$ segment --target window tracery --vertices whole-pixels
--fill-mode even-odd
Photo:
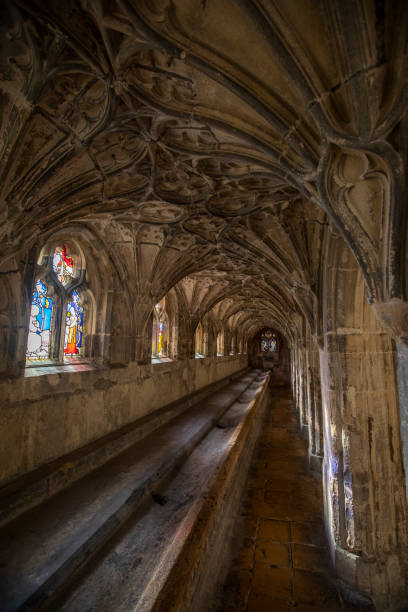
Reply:
[[[53,262],[52,266],[55,273],[59,282],[64,286],[66,286],[74,276],[73,271],[73,259],[67,256],[66,251],[66,247],[65,245],[61,247],[58,245],[53,256]]]
[[[153,316],[152,350],[152,355],[155,357],[168,357],[169,328],[168,319],[165,308],[165,297],[159,303],[155,305]]]
[[[278,349],[278,340],[277,335],[270,330],[265,330],[261,336],[261,352],[276,352]]]
[[[197,326],[195,333],[195,358],[201,358],[207,356],[208,334],[203,328],[203,326],[200,322]]]
[[[84,292],[81,287],[84,283],[84,276],[85,272],[81,254],[73,243],[68,247],[64,244],[53,244],[43,249],[37,264],[37,272],[31,302],[28,330],[26,353],[26,365],[35,365],[42,363],[61,363],[84,357],[86,314]]]

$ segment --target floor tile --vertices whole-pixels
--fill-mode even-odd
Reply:
[[[294,572],[294,599],[297,604],[306,604],[324,607],[328,605],[339,605],[339,597],[334,587],[329,582],[324,579],[320,573],[314,573],[312,572],[298,570]]]
[[[326,548],[303,544],[292,544],[292,548],[293,568],[315,572],[325,572],[329,564],[328,552],[327,552]]]
[[[263,563],[256,563],[254,567],[251,592],[256,595],[260,595],[272,597],[286,601],[290,601],[292,598],[292,570],[288,568],[272,568]]]
[[[270,541],[283,542],[288,542],[290,538],[289,529],[289,522],[283,521],[270,520],[260,519],[259,524],[258,533],[257,535],[258,539],[269,539]]]
[[[248,605],[247,610],[249,612],[297,612],[297,609],[292,607],[290,603],[279,600],[275,598],[265,597],[260,596],[254,597],[251,595],[248,601]]]
[[[258,540],[255,551],[255,563],[265,563],[272,567],[291,567],[291,557],[289,545],[277,542],[273,542],[266,540]]]
[[[321,522],[290,522],[291,541],[294,542],[308,544],[313,544],[317,546],[326,546],[326,541],[323,523]]]

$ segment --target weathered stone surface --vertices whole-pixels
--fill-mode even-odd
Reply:
[[[283,390],[272,387],[271,400],[250,472],[248,489],[240,509],[240,515],[235,527],[237,554],[233,555],[230,572],[215,608],[219,612],[224,610],[257,611],[305,609],[321,611],[341,610],[347,607],[342,602],[330,571],[329,555],[322,518],[323,512],[323,498],[321,487],[314,490],[313,497],[320,510],[319,519],[312,523],[304,521],[311,516],[306,505],[299,520],[285,520],[265,519],[259,501],[267,492],[265,485],[257,489],[253,486],[257,479],[257,469],[261,452],[270,470],[281,461],[276,452],[284,440],[287,451],[287,470],[293,465],[299,475],[294,481],[298,499],[310,498],[313,483],[317,483],[317,477],[310,472],[305,461],[301,470],[298,464],[300,447],[305,460],[307,456],[307,444],[301,438],[295,418],[294,406],[286,401],[288,394]],[[290,491],[280,491],[275,494],[282,500],[283,505],[293,505]],[[241,526],[251,524],[251,537],[243,536]],[[252,564],[248,564],[248,551],[255,551]],[[350,605],[350,609],[362,610],[358,605]],[[252,501],[255,497],[258,503],[248,504],[247,499]],[[275,443],[270,443],[270,439],[275,439]],[[252,526],[257,522],[257,530]]]
[[[212,359],[173,362],[147,366],[130,365],[126,368],[67,372],[46,374],[23,379],[23,385],[13,385],[9,391],[7,401],[3,401],[0,414],[1,428],[17,441],[12,448],[3,445],[0,465],[3,485],[23,474],[77,449],[136,420],[153,414],[156,410],[206,386],[235,373],[246,366],[245,357],[231,357]],[[148,421],[142,429],[142,433],[149,431]],[[7,382],[2,381],[0,388],[8,388]],[[104,389],[99,388],[102,380]]]
[[[150,594],[148,569],[160,562],[167,573],[172,569],[162,561],[169,555],[176,555],[173,548],[183,548],[186,535],[181,525],[203,521],[206,514],[198,511],[200,498],[214,500],[220,495],[219,505],[223,506],[223,497],[214,485],[209,485],[210,474],[215,480],[224,469],[228,475],[225,485],[230,493],[240,494],[239,482],[244,483],[245,469],[239,478],[226,468],[239,462],[242,444],[248,448],[249,458],[260,424],[268,380],[256,371],[239,378],[160,428],[102,467],[1,529],[2,548],[0,563],[0,580],[2,587],[2,609],[15,610],[22,604],[35,609],[45,602],[50,606],[61,590],[83,570],[87,562],[101,551],[100,569],[95,572],[105,576],[94,592],[95,580],[85,588],[85,597],[99,598],[100,610],[111,610],[113,584],[108,582],[117,574],[109,575],[113,557],[104,558],[103,548],[120,529],[127,542],[121,542],[122,550],[137,546],[137,550],[123,554],[123,572],[138,571],[140,584],[135,590],[136,572],[129,582],[128,602],[143,597],[152,603],[160,593],[159,578]],[[235,426],[224,432],[218,432],[213,423],[225,412],[235,414]],[[211,444],[219,442],[220,451],[213,459],[212,472],[206,462]],[[169,521],[162,535],[158,535],[159,523],[155,524],[156,514]],[[133,524],[137,518],[136,539],[126,536],[127,524]],[[151,504],[164,510],[152,510],[152,515],[143,518]],[[192,575],[189,579],[189,589],[194,592],[197,583]],[[238,401],[248,387],[247,402]],[[220,509],[214,510],[215,516],[210,511],[208,519],[215,520]],[[194,563],[203,563],[197,550]],[[140,531],[145,531],[145,540],[140,542]],[[128,567],[129,553],[133,563]],[[181,479],[176,477],[181,466]],[[105,595],[100,594],[104,582]],[[175,517],[183,522],[174,524]],[[62,609],[71,609],[67,603]]]
[[[0,8],[0,371],[0,483],[8,483],[115,431],[249,364],[273,369],[275,384],[291,383],[303,437],[309,441],[307,461],[316,474],[323,470],[326,527],[334,567],[343,581],[373,598],[379,610],[394,612],[406,604],[408,567],[407,442],[404,347],[408,343],[407,212],[407,54],[408,13],[406,0],[285,1],[175,0],[82,1],[4,0]],[[307,504],[314,520],[316,508],[294,498],[300,462],[285,470],[286,450],[279,445],[280,461],[270,468],[262,458],[255,489],[270,481],[264,495],[254,494],[264,520],[296,520]],[[49,354],[51,375],[24,376],[33,287],[40,278],[49,281],[56,309]],[[85,310],[83,364],[67,365],[64,356],[66,306],[74,287],[81,293]],[[75,261],[75,279],[69,290],[57,284],[50,265],[54,248],[66,244]],[[279,354],[267,359],[259,350],[260,333],[265,327],[276,331],[281,339]],[[161,355],[157,355],[157,310],[164,303],[166,329]],[[276,499],[278,492],[289,492],[288,505]]]

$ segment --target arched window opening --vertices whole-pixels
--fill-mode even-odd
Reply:
[[[270,330],[265,330],[261,336],[261,352],[276,352],[278,349],[278,339],[276,335]]]
[[[207,352],[207,333],[205,332],[201,323],[199,323],[196,329],[195,336],[195,358],[202,358],[206,356]]]
[[[68,247],[64,244],[54,244],[44,248],[38,262],[38,274],[32,295],[26,351],[26,365],[37,365],[41,363],[61,363],[84,358],[85,354],[85,326],[87,322],[84,292],[80,286],[84,284],[85,272],[81,253],[74,243]]]
[[[157,358],[168,357],[169,335],[169,331],[168,318],[165,309],[165,298],[155,305],[153,316],[152,350],[152,356]]]
[[[222,331],[220,331],[217,336],[217,356],[223,356],[224,354],[224,332]]]

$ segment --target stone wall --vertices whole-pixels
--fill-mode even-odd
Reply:
[[[198,390],[233,374],[246,367],[248,361],[244,355],[184,360],[141,366],[133,363],[123,368],[111,368],[72,372],[62,372],[22,378],[11,382],[4,379],[0,384],[0,429],[8,435],[2,438],[0,453],[0,483],[3,485],[18,477],[79,448]]]
[[[408,589],[408,521],[403,454],[407,471],[405,351],[400,344],[408,347],[407,166],[406,54],[408,25],[406,0],[329,2],[193,2],[178,0],[174,19],[171,0],[143,2],[44,2],[40,0],[4,0],[0,5],[0,29],[5,43],[0,50],[0,145],[2,165],[0,187],[0,335],[0,427],[0,483],[7,482],[106,435],[245,365],[247,359],[228,355],[244,352],[264,327],[276,329],[289,345],[293,392],[303,433],[309,439],[309,460],[318,468],[323,463],[327,530],[338,576],[374,599],[380,610],[397,610]],[[85,303],[84,358],[94,365],[90,372],[24,377],[29,326],[36,327],[30,313],[34,287],[41,278],[54,287],[55,307],[48,358],[55,364],[63,365],[67,306],[76,287]],[[154,309],[163,299],[169,328],[162,357],[178,360],[151,366]],[[67,286],[59,285],[51,264],[55,248],[66,246],[78,273]],[[198,352],[208,359],[194,361],[196,329]],[[218,335],[220,352],[228,357],[216,360]]]
[[[363,277],[353,256],[339,236],[333,234],[328,245],[325,273],[321,295],[324,317],[317,329],[321,334],[313,334],[309,327],[299,322],[299,336],[292,346],[292,385],[299,413],[299,424],[309,436],[309,456],[312,463],[323,462],[323,482],[325,505],[325,523],[334,567],[349,596],[354,589],[372,599],[377,609],[385,612],[403,609],[407,602],[407,512],[404,468],[402,458],[406,437],[406,351],[400,346],[396,351],[396,344],[367,301]]]

